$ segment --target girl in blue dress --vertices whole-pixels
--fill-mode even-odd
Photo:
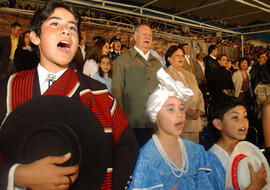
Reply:
[[[191,90],[183,86],[183,84],[179,81],[175,81],[161,68],[157,73],[157,77],[160,83],[157,88],[149,97],[146,106],[146,112],[152,122],[156,123],[156,132],[152,137],[141,149],[132,178],[129,189],[138,190],[150,190],[154,189],[163,190],[215,190],[224,189],[225,170],[220,162],[214,154],[205,151],[203,147],[190,141],[179,138],[183,129],[185,118],[185,108],[184,103],[194,94]]]

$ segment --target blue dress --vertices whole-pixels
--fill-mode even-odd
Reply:
[[[188,164],[185,163],[184,170],[188,169],[186,173],[182,173],[181,177],[177,177],[172,173],[171,169],[165,162],[163,158],[157,148],[152,137],[141,149],[135,168],[133,173],[131,182],[129,186],[129,190],[135,189],[138,190],[150,190],[154,189],[163,190],[169,190],[177,184],[177,190],[223,190],[225,186],[224,181],[226,174],[224,169],[221,163],[215,155],[209,152],[205,151],[203,147],[190,141],[186,140],[182,140],[186,150],[188,159]],[[181,175],[178,172],[177,175]]]

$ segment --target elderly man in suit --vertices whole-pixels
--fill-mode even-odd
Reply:
[[[8,77],[15,72],[16,72],[16,68],[14,64],[14,55],[15,51],[17,48],[19,40],[19,38],[22,33],[22,25],[16,22],[15,22],[11,24],[10,36],[0,37],[0,80]]]
[[[154,130],[154,126],[147,117],[145,113],[145,107],[146,101],[148,97],[157,86],[158,82],[156,75],[157,72],[162,65],[158,59],[151,54],[150,49],[152,42],[153,35],[150,26],[143,24],[141,24],[136,27],[134,35],[135,45],[128,51],[118,57],[114,62],[113,67],[112,90],[112,94],[117,100],[122,109],[127,116],[130,123],[134,131],[138,141],[141,146],[151,138]]]

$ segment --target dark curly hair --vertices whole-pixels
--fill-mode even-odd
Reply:
[[[75,18],[78,30],[77,30],[79,38],[79,42],[81,38],[80,31],[80,22],[81,22],[79,14],[68,4],[60,0],[49,0],[44,7],[36,12],[32,18],[29,26],[31,31],[37,32],[36,33],[39,37],[41,32],[41,27],[45,20],[53,13],[56,8],[63,8],[69,11]]]

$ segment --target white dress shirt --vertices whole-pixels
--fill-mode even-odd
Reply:
[[[50,72],[49,72],[43,67],[39,64],[37,67],[37,69],[38,75],[41,94],[42,95],[48,89],[48,85],[47,76]],[[27,188],[20,188],[15,186],[14,181],[14,175],[15,169],[21,164],[15,164],[10,168],[8,176],[8,181],[7,190],[24,190]],[[56,76],[56,81],[68,68],[65,69],[56,73],[52,73]]]
[[[216,57],[210,55],[210,57],[211,57],[216,60]]]
[[[41,95],[48,89],[48,82],[47,77],[49,73],[50,75],[50,72],[49,72],[43,67],[39,64],[37,67],[38,74],[39,78],[39,83],[40,87]],[[56,73],[51,73],[54,74],[56,77],[56,81],[68,68],[65,69]]]
[[[229,165],[229,159],[230,157],[228,153],[222,148],[219,145],[215,144],[207,151],[214,153],[217,157],[218,157],[222,164],[225,170],[227,170],[227,169]]]
[[[149,57],[150,51],[150,49],[145,55],[144,52],[135,46],[134,45],[135,50],[147,61]]]

